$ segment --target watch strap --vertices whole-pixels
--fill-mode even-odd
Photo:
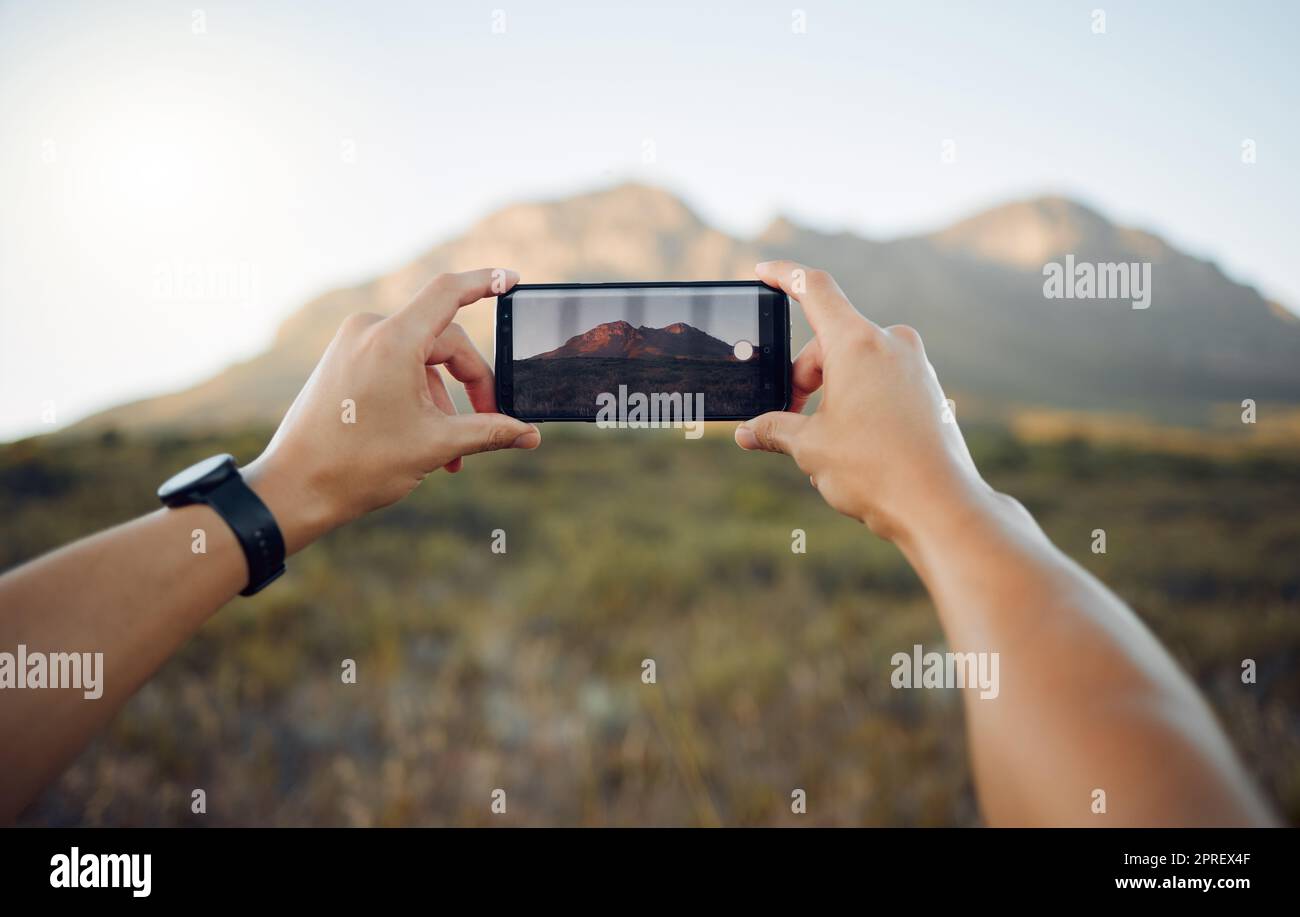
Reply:
[[[281,531],[269,509],[253,490],[246,484],[237,472],[200,497],[201,502],[211,506],[226,521],[239,542],[247,561],[249,574],[248,585],[239,594],[246,596],[255,594],[279,577],[285,570],[285,547]]]

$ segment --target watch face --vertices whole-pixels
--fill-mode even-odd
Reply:
[[[233,455],[221,454],[203,460],[178,473],[166,481],[158,490],[158,496],[167,505],[182,505],[192,501],[193,496],[204,493],[228,478],[237,469]]]

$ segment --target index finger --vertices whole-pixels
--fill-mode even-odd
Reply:
[[[496,404],[494,378],[491,368],[460,325],[453,322],[433,343],[426,355],[426,361],[430,364],[443,364],[455,379],[463,384],[472,407],[478,413],[496,413],[498,409]]]
[[[441,274],[435,277],[420,290],[407,306],[393,316],[395,321],[406,326],[423,341],[426,351],[451,322],[458,309],[490,295],[503,295],[519,281],[517,272],[500,268],[486,268],[467,272]]]
[[[778,287],[799,302],[815,334],[824,341],[833,338],[837,328],[850,321],[868,321],[851,304],[832,276],[825,271],[811,268],[793,261],[780,260],[760,263],[755,268],[756,275],[767,284]]]
[[[787,410],[793,413],[801,413],[812,395],[821,388],[823,380],[823,358],[818,339],[814,338],[805,344],[793,362],[791,376],[793,390],[791,400]]]

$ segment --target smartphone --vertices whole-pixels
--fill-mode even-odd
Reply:
[[[607,417],[612,404],[686,405],[700,420],[740,420],[787,407],[790,399],[790,316],[787,295],[758,281],[520,284],[497,300],[495,345],[497,401],[501,412],[528,421],[594,421]]]

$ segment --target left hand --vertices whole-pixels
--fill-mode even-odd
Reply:
[[[458,309],[489,295],[503,294],[519,280],[513,271],[486,269],[434,277],[403,310],[387,318],[373,313],[356,313],[345,320],[263,454],[245,469],[245,477],[277,516],[291,552],[334,527],[404,498],[430,473],[440,468],[456,472],[464,455],[506,448],[535,449],[542,439],[536,427],[497,412],[492,371],[460,326],[452,321]],[[459,416],[449,396],[440,366],[463,384],[475,413]]]

